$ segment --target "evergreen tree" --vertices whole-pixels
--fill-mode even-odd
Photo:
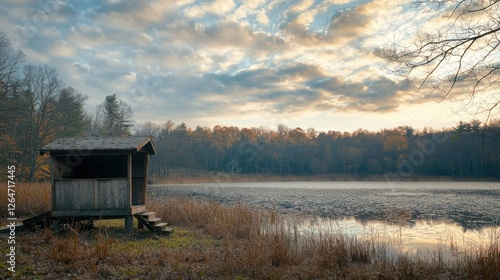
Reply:
[[[99,106],[93,123],[92,134],[95,136],[118,136],[131,135],[130,128],[133,126],[131,118],[133,114],[130,106],[124,102],[118,100],[116,94],[106,96],[104,102]]]

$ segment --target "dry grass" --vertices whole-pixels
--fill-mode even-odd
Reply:
[[[500,232],[491,231],[490,244],[461,252],[451,244],[453,255],[447,258],[438,250],[428,255],[415,256],[391,254],[391,242],[373,233],[370,238],[360,238],[343,235],[333,224],[329,230],[308,234],[297,227],[297,221],[289,220],[279,216],[273,211],[258,211],[242,205],[226,206],[213,202],[199,201],[191,199],[169,199],[153,201],[147,207],[177,229],[171,237],[157,237],[149,232],[136,229],[136,233],[129,235],[123,233],[122,224],[111,221],[100,222],[93,231],[80,233],[70,229],[59,235],[47,230],[37,233],[19,232],[17,237],[18,255],[17,278],[28,279],[38,276],[45,279],[58,279],[63,278],[86,279],[108,278],[113,279],[212,279],[415,279],[497,279],[500,274],[500,252],[499,248]],[[27,215],[37,211],[48,210],[48,190],[41,184],[28,184],[25,189],[31,188],[31,192],[18,191],[19,211]],[[5,262],[0,262],[0,278],[7,278]],[[44,201],[40,201],[32,192],[37,192]]]
[[[38,183],[20,182],[16,182],[15,189],[16,210],[15,213],[18,218],[27,218],[50,210],[51,195],[50,188],[50,183]],[[6,187],[0,187],[0,197],[6,201],[8,191]],[[3,207],[0,211],[0,215],[2,219],[7,218],[7,207]],[[3,186],[7,186],[7,182],[0,182]]]
[[[153,203],[154,210],[173,224],[199,229],[203,233],[223,241],[223,246],[217,250],[222,254],[211,257],[210,267],[214,268],[217,276],[225,275],[230,276],[240,275],[252,278],[323,278],[336,277],[358,279],[495,279],[500,271],[499,234],[491,233],[490,244],[465,251],[460,251],[450,245],[454,255],[446,259],[442,248],[426,255],[411,256],[397,253],[394,242],[373,234],[370,238],[360,239],[342,234],[334,224],[329,230],[308,235],[298,230],[295,222],[280,218],[273,211],[261,211],[251,210],[243,205],[227,207],[214,202],[199,201],[191,199],[169,199]]]

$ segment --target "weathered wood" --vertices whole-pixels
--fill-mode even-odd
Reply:
[[[144,163],[144,173],[145,173],[143,185],[144,186],[143,191],[143,195],[144,199],[143,203],[146,204],[147,204],[147,190],[148,178],[148,174],[149,158],[149,154],[145,154]]]
[[[127,216],[123,219],[125,219],[125,233],[130,234],[134,233],[134,227],[133,216]]]
[[[132,207],[133,203],[132,202],[133,193],[132,188],[132,155],[128,155],[127,160],[127,183],[128,189],[127,189],[129,197],[128,202],[129,207]]]
[[[98,180],[98,184],[96,194],[97,202],[95,206],[96,209],[121,209],[130,208],[130,195],[127,180],[121,179],[112,179],[108,180]]]
[[[91,209],[95,208],[94,201],[95,194],[94,191],[94,180],[59,180],[55,181],[54,192],[53,201],[54,199],[54,205],[53,210],[61,211],[62,210],[87,209]]]
[[[132,215],[140,213],[146,212],[147,210],[145,205],[135,205],[133,206],[132,207],[132,213],[131,213]]]
[[[53,157],[51,157],[51,171],[52,169],[51,176],[51,210],[56,209],[56,205],[55,200],[56,197],[55,192],[55,176],[54,171],[57,167],[57,163],[56,162],[57,158]]]
[[[16,223],[13,227],[12,225],[8,226],[0,227],[0,233],[3,234],[7,233],[8,234],[13,230],[17,231],[18,230],[25,228],[25,225],[22,223]]]
[[[113,217],[118,218],[122,218],[128,215],[133,215],[133,210],[128,208],[126,209],[109,209],[105,210],[101,209],[77,210],[52,211],[50,215],[54,218],[73,217],[86,217],[109,218]]]
[[[78,209],[91,209],[95,207],[95,196],[96,198],[95,188],[96,182],[94,181],[95,182],[90,182],[80,183],[78,190],[79,201],[78,205]]]
[[[130,215],[146,212],[147,188],[147,173],[149,154],[156,154],[156,148],[149,137],[118,137],[116,138],[65,138],[54,141],[39,151],[43,154],[46,152],[50,153],[52,170],[51,175],[51,217],[55,219],[79,218],[93,217],[108,218],[113,217],[126,218],[128,225],[127,231],[130,232]]]
[[[168,223],[162,222],[163,223],[159,223],[155,224],[155,228],[162,228],[168,225]]]
[[[139,214],[146,219],[153,218],[155,217],[155,212],[147,212]]]
[[[140,214],[135,214],[137,215],[134,215],[138,221],[139,227],[139,228],[143,228],[143,226],[146,226],[151,232],[155,232],[155,229],[154,224],[150,224],[145,217]]]
[[[170,227],[166,227],[162,229],[160,233],[161,234],[165,235],[169,235],[174,232],[174,228]]]
[[[173,230],[173,228],[169,227],[167,227],[168,224],[164,222],[161,222],[161,218],[159,218],[155,217],[155,212],[146,212],[148,213],[144,213],[133,215],[137,218],[138,222],[139,228],[143,228],[145,226],[152,232],[153,232],[159,235],[161,234],[166,235],[170,234]]]
[[[119,209],[130,208],[128,187],[127,186],[127,180],[123,179],[89,180],[84,179],[82,180],[65,180],[55,181],[54,194],[54,210],[57,211],[72,210],[105,209]]]
[[[22,222],[25,228],[26,228],[33,230],[37,230],[35,229],[50,227],[51,223],[51,214],[50,212],[46,212],[39,215],[26,219],[25,218]]]
[[[154,218],[149,218],[148,217],[147,222],[151,224],[155,224],[160,221],[161,221],[161,218],[156,217]]]
[[[68,151],[73,152],[85,153],[87,155],[91,153],[99,152],[107,154],[111,154],[125,152],[129,154],[138,152],[139,151],[152,154],[156,154],[156,149],[150,138],[141,136],[137,137],[129,137],[117,137],[95,138],[60,138],[50,143],[43,148],[39,150],[41,155],[48,152],[52,155],[56,153],[68,153]]]
[[[59,232],[60,228],[60,220],[58,219],[52,219],[52,230],[55,232]]]

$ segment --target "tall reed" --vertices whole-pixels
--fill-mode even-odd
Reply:
[[[50,182],[39,183],[21,182],[17,182],[14,189],[15,193],[15,212],[18,218],[25,218],[40,214],[50,210],[51,195],[50,186]],[[0,187],[0,198],[5,202],[0,204],[1,205],[7,205],[7,193],[8,191],[6,187]],[[2,207],[0,214],[1,218],[7,218],[7,207]],[[6,182],[0,182],[0,184],[6,185]]]
[[[273,275],[305,277],[305,271],[296,274],[295,269],[308,269],[307,277],[344,277],[356,275],[356,277],[396,279],[431,279],[464,277],[491,279],[500,270],[499,235],[492,234],[490,244],[465,251],[459,251],[451,245],[451,251],[455,251],[455,257],[450,259],[444,257],[443,249],[438,249],[427,254],[415,256],[404,253],[398,253],[398,240],[391,240],[386,236],[381,236],[375,231],[368,237],[349,236],[341,232],[334,223],[326,230],[309,232],[297,228],[297,221],[278,216],[274,211],[262,211],[252,210],[243,205],[225,206],[215,202],[200,201],[192,199],[168,199],[154,201],[150,207],[167,221],[174,225],[193,227],[224,241],[221,250],[222,257],[219,261],[213,260],[212,265],[223,275],[241,274],[246,275],[268,275],[273,270]]]
[[[150,201],[148,209],[176,228],[171,237],[163,238],[139,231],[132,235],[112,233],[101,226],[89,233],[79,233],[71,228],[63,235],[45,231],[41,234],[19,233],[20,271],[29,270],[30,275],[39,273],[53,279],[69,277],[69,272],[83,279],[110,278],[114,279],[145,278],[187,278],[200,279],[204,278],[241,279],[394,279],[497,279],[500,271],[500,232],[496,229],[490,230],[490,243],[466,249],[457,248],[450,240],[451,256],[445,257],[443,249],[415,256],[398,252],[397,243],[374,231],[366,236],[351,236],[345,234],[333,223],[324,230],[315,230],[302,225],[300,219],[282,216],[271,210],[255,210],[241,204],[227,206],[214,202],[191,199],[162,199]],[[50,195],[48,184],[27,184],[20,187],[18,198],[20,214],[29,215],[48,210]]]

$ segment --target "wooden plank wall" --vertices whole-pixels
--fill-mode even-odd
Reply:
[[[110,180],[98,180],[98,186],[96,196],[96,209],[121,209],[130,208],[130,191],[128,185],[127,179],[112,179]]]
[[[54,210],[58,211],[65,210],[86,209],[83,207],[94,206],[94,191],[95,185],[94,180],[69,180],[59,181],[55,180],[54,196]]]
[[[67,180],[55,181],[55,185],[54,192],[55,196],[54,207],[54,211],[77,210],[102,209],[102,210],[115,209],[125,209],[130,208],[128,183],[126,179],[116,179],[94,180],[85,179],[83,180]]]

